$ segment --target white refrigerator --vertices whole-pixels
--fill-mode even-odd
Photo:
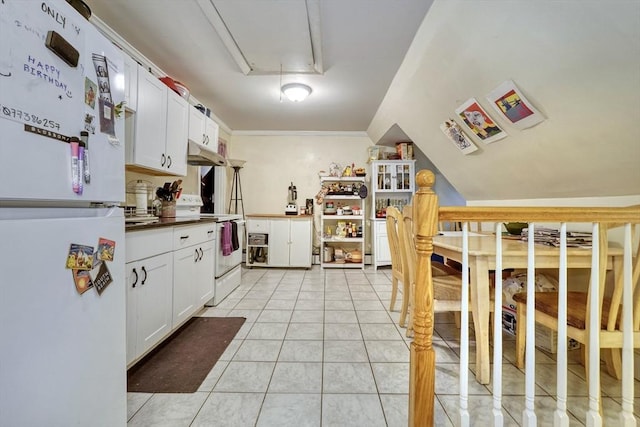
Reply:
[[[124,260],[124,218],[120,204],[125,198],[124,169],[124,120],[121,102],[124,98],[123,58],[119,50],[63,0],[0,0],[0,183],[0,300],[0,426],[126,426],[126,314]]]

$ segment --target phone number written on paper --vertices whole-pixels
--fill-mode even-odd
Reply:
[[[42,118],[34,114],[31,114],[22,110],[10,107],[0,103],[0,107],[2,112],[2,117],[18,121],[23,123],[30,124],[36,124],[45,128],[60,130],[60,124],[57,122],[46,118]]]

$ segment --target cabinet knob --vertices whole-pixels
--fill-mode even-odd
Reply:
[[[172,161],[171,156],[167,156],[167,160],[168,160],[167,164],[167,168],[170,168],[172,163]]]
[[[164,153],[161,156],[161,166],[165,167],[164,166],[166,162],[166,157]]]
[[[139,278],[137,272],[135,268],[133,268],[132,271],[135,276],[135,279],[132,285],[132,288],[135,288]]]

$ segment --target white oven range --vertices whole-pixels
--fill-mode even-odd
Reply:
[[[216,306],[241,284],[241,269],[245,223],[242,215],[228,214],[216,214],[200,213],[200,208],[202,205],[202,200],[199,195],[189,194],[182,194],[176,204],[176,217],[205,218],[213,218],[217,221],[216,228],[216,235],[213,244],[215,245],[214,268],[214,297],[204,305],[208,306]],[[225,222],[236,222],[239,247],[228,255],[223,255],[222,245],[223,243],[222,232]]]
[[[214,298],[205,305],[209,306],[216,306],[234,290],[241,284],[241,268],[245,222],[240,215],[214,214],[201,214],[202,217],[215,217],[217,221],[216,228],[216,250],[214,274],[215,275],[214,290]],[[222,235],[225,222],[236,223],[236,230],[239,247],[228,255],[223,255],[223,240]]]

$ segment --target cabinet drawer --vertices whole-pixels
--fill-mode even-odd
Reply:
[[[249,219],[246,224],[247,232],[258,233],[269,233],[269,220],[261,220]]]
[[[216,224],[214,223],[204,225],[200,225],[178,226],[173,229],[173,249],[176,250],[215,239],[215,230]]]
[[[144,231],[138,231],[131,233],[127,233],[125,238],[126,262],[129,262],[146,258],[156,255],[172,251],[172,228],[159,229]]]

